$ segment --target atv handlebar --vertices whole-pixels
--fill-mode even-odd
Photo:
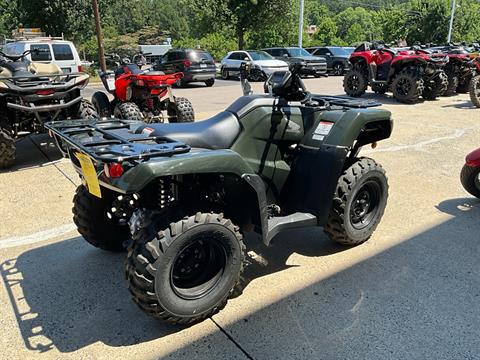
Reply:
[[[25,50],[22,54],[18,55],[10,55],[6,54],[2,51],[0,51],[0,56],[1,56],[10,60],[14,62],[19,61],[17,60],[23,59],[28,55],[32,53],[35,54],[39,54],[40,52],[44,52],[39,49],[35,49],[31,50]]]

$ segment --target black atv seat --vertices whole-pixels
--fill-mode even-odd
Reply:
[[[127,67],[131,74],[136,75],[141,74],[142,72],[142,70],[135,64],[129,64],[125,65],[122,65],[118,68],[115,71],[115,78],[117,78],[121,75],[123,75],[126,71],[125,72],[125,67]]]
[[[149,136],[161,136],[166,137],[183,142],[192,147],[210,149],[214,150],[219,149],[229,149],[241,131],[241,126],[236,116],[230,112],[225,111],[216,115],[209,119],[197,122],[157,124],[147,124],[138,128],[135,133],[150,133]]]

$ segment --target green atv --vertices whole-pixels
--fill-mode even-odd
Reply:
[[[390,137],[393,124],[390,111],[370,108],[378,103],[350,98],[308,94],[294,67],[291,71],[273,73],[265,83],[267,94],[253,95],[246,86],[244,95],[216,116],[200,122],[171,124],[146,124],[136,121],[111,119],[55,122],[47,125],[52,136],[67,146],[63,146],[83,181],[75,193],[73,213],[78,230],[89,243],[104,250],[119,251],[127,248],[126,275],[130,291],[134,300],[145,313],[167,322],[187,324],[203,320],[222,309],[229,298],[240,291],[240,280],[245,264],[246,248],[242,236],[251,230],[259,233],[267,247],[277,233],[287,229],[321,226],[332,240],[345,245],[358,245],[368,240],[381,220],[387,202],[388,186],[384,170],[375,160],[357,155],[362,147]]]

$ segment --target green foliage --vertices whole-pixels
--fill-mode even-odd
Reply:
[[[208,34],[199,40],[191,38],[185,38],[174,41],[173,45],[177,48],[199,48],[203,49],[207,51],[212,55],[214,59],[221,60],[228,52],[236,49],[236,41],[230,37],[227,37],[221,34],[217,33]]]
[[[293,45],[297,43],[299,0],[119,0],[115,1],[99,0],[106,52],[116,51],[127,55],[136,50],[137,44],[160,44],[168,35],[174,39],[174,46],[191,47],[199,46],[209,51],[216,59],[220,59],[229,51],[239,48],[259,48],[272,46]],[[400,39],[407,39],[409,44],[431,42],[440,44],[446,41],[452,0],[367,0],[357,1],[321,0],[305,0],[304,25],[316,25],[318,31],[312,36],[304,35],[304,46],[319,45],[349,45],[368,40],[383,40],[387,42],[395,42]],[[58,36],[63,33],[67,38],[74,40],[88,59],[96,60],[97,46],[91,6],[91,0],[0,0],[0,35],[9,36],[12,30],[20,26],[29,27],[40,27],[51,35]],[[478,41],[480,37],[480,2],[476,0],[458,0],[453,35],[453,41]]]
[[[408,26],[409,30],[407,36],[407,40],[410,45],[417,42],[422,43],[444,43],[447,39],[449,19],[450,17],[450,0],[429,0],[428,2],[417,0],[411,0],[409,4],[411,12],[410,18],[408,22]]]
[[[368,40],[372,40],[376,37],[378,32],[374,23],[372,13],[364,8],[358,7],[354,9],[350,7],[336,15],[334,19],[338,29],[337,36],[345,41],[346,43],[351,44],[362,41]]]

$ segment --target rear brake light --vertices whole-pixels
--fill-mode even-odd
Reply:
[[[38,95],[50,95],[55,93],[55,90],[51,89],[41,89],[43,90],[39,90],[35,93]]]
[[[185,60],[183,61],[184,67],[190,67],[192,65],[191,61],[187,60]]]
[[[139,80],[136,81],[136,85],[141,86],[145,86],[145,84],[144,80],[139,79]]]
[[[107,177],[114,178],[118,178],[122,176],[124,172],[123,166],[119,163],[114,163],[109,165],[107,164],[104,165],[104,170]]]
[[[83,66],[82,65],[78,65],[78,72],[83,72]]]

